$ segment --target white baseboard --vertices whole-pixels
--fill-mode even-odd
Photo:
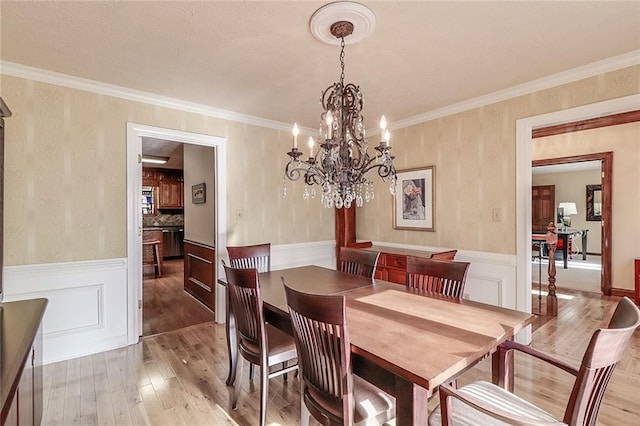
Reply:
[[[43,319],[43,360],[45,364],[78,357],[116,348],[127,345],[127,259],[110,259],[104,260],[16,266],[4,267],[4,301],[12,301],[43,297],[49,300]]]

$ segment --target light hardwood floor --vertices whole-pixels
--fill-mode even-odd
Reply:
[[[44,366],[44,425],[131,425],[212,425],[227,424],[254,425],[258,423],[259,405],[259,381],[250,384],[245,372],[237,410],[230,410],[232,389],[224,384],[227,372],[224,326],[210,322],[146,338],[136,345],[94,355]],[[569,290],[562,293],[573,298],[559,300],[559,316],[553,319],[543,318],[536,322],[532,346],[554,353],[577,367],[593,330],[606,324],[618,299]],[[615,371],[603,401],[599,421],[600,425],[636,425],[640,416],[640,331],[636,331],[623,359]],[[516,356],[516,392],[561,418],[570,390],[572,376],[521,356]],[[270,380],[267,422],[273,425],[299,425],[300,402],[297,379],[290,376],[288,383],[279,378]],[[486,360],[460,377],[459,386],[477,379],[490,380],[490,362]],[[432,398],[430,406],[437,404],[437,398]]]

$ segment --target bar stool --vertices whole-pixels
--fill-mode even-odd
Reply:
[[[160,240],[150,240],[148,241],[143,241],[143,266],[154,266],[154,270],[155,276],[160,277],[162,276],[162,269],[160,256],[159,251]],[[150,246],[152,253],[152,262],[144,261],[144,254],[145,246]]]

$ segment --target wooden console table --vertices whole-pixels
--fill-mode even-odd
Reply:
[[[48,301],[41,298],[14,302],[0,303],[0,346],[2,350],[0,358],[0,392],[1,410],[0,425],[40,425],[43,411],[42,335],[41,321]]]
[[[382,280],[404,285],[406,282],[406,274],[407,256],[430,258],[435,252],[430,251],[414,250],[381,246],[372,246],[361,249],[365,250],[381,252],[378,261],[376,271],[374,277]]]

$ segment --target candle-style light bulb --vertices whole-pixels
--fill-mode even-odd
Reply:
[[[384,139],[388,148],[390,145],[390,134],[389,130],[386,130],[384,134]]]
[[[331,111],[327,111],[326,117],[327,131],[327,139],[331,139],[332,135],[332,127],[333,117],[331,113]]]
[[[294,148],[297,148],[297,137],[299,133],[299,129],[296,122],[294,124],[292,132],[294,137]]]
[[[314,157],[313,156],[313,153],[314,141],[313,137],[309,137],[308,144],[310,151],[310,158]]]
[[[380,120],[380,124],[381,132],[384,133],[385,128],[386,130],[387,124],[386,118],[383,114]]]

